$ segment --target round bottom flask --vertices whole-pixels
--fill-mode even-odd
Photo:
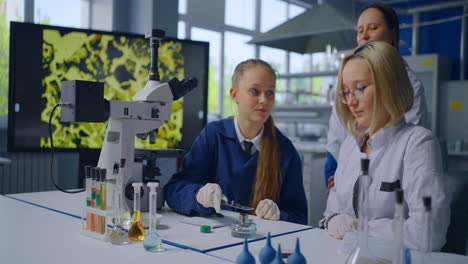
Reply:
[[[231,234],[233,237],[242,238],[252,238],[256,236],[256,224],[250,219],[248,219],[248,214],[243,213],[239,213],[239,220],[235,221],[231,226]]]

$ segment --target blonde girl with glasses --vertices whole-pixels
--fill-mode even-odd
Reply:
[[[450,214],[449,202],[445,184],[447,181],[443,173],[439,143],[433,134],[425,128],[408,123],[404,117],[413,102],[414,92],[405,69],[405,63],[395,48],[386,42],[377,41],[364,44],[345,57],[340,70],[338,88],[340,95],[336,99],[337,114],[350,135],[343,141],[338,160],[338,168],[335,175],[335,187],[330,191],[322,225],[333,238],[342,239],[348,231],[355,227],[358,209],[353,201],[357,191],[355,187],[360,173],[360,160],[363,155],[370,159],[369,173],[371,182],[368,195],[369,235],[391,240],[393,236],[392,222],[395,206],[395,190],[402,189],[404,193],[405,220],[404,224],[405,246],[411,249],[422,249],[421,234],[423,230],[423,196],[432,196],[432,250],[437,251],[444,245]]]

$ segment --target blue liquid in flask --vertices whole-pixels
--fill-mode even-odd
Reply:
[[[146,234],[143,244],[144,248],[148,251],[155,252],[161,252],[166,250],[163,248],[162,247],[162,241],[159,236],[159,235],[156,230],[151,229],[147,231]]]

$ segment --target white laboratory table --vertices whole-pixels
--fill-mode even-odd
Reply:
[[[158,231],[165,243],[182,248],[189,249],[205,253],[227,247],[241,245],[243,240],[239,238],[232,237],[229,226],[213,229],[212,233],[200,233],[200,227],[179,222],[187,217],[166,209],[158,212],[163,215],[159,226]],[[81,212],[81,206],[85,200],[85,193],[71,194],[67,194],[57,191],[52,191],[48,192],[26,193],[7,195],[8,197],[38,206],[77,218],[80,218]],[[260,219],[255,216],[251,216],[257,226],[257,237],[248,241],[263,240],[269,231],[273,236],[286,234],[303,231],[312,228],[308,226],[281,221],[272,221]],[[222,211],[226,218],[230,218],[233,221],[238,218],[238,214],[230,211]]]
[[[198,233],[200,228],[178,222],[185,217],[171,212],[164,212],[160,225],[166,227],[159,230],[168,251],[163,253],[152,253],[144,251],[140,242],[127,245],[117,246],[81,235],[80,205],[84,194],[78,194],[70,195],[55,191],[50,192],[17,194],[5,196],[0,196],[0,210],[2,214],[0,222],[5,231],[0,236],[0,260],[4,263],[83,263],[87,261],[118,264],[139,261],[143,263],[158,261],[162,263],[184,263],[188,262],[197,263],[222,263],[235,261],[242,248],[242,240],[230,236],[228,227],[214,229],[213,233],[205,234]],[[346,257],[346,250],[342,250],[345,243],[330,237],[322,230],[280,221],[267,221],[259,219],[255,219],[261,237],[270,231],[273,235],[272,242],[275,249],[280,242],[283,248],[293,249],[297,236],[301,241],[301,250],[309,263],[343,263]],[[433,253],[431,263],[458,264],[468,264],[468,256],[440,253]],[[249,248],[253,255],[258,259],[258,254],[265,243],[264,238],[250,239]],[[418,263],[418,252],[412,252],[413,258],[413,263]],[[233,212],[225,212],[228,218]]]
[[[343,244],[344,242],[330,237],[325,230],[315,228],[296,233],[288,234],[271,238],[272,245],[276,251],[279,243],[283,249],[287,249],[294,250],[296,239],[300,238],[300,246],[301,252],[309,263],[333,264],[338,263],[344,263],[348,255],[352,250],[348,246]],[[431,255],[431,261],[423,264],[468,264],[468,256],[445,253],[434,252]],[[392,244],[388,244],[384,250],[381,247],[383,243],[388,243],[373,237],[369,242],[370,249],[377,257],[384,258],[391,258],[392,250]],[[217,257],[221,257],[228,260],[235,261],[238,255],[242,252],[243,246],[235,246],[207,253],[208,254]],[[256,259],[259,264],[259,252],[265,245],[265,240],[249,242],[249,251]],[[416,251],[411,251],[411,262],[416,264],[421,263],[421,253]]]
[[[79,264],[88,263],[111,263],[115,264],[144,263],[230,263],[230,261],[193,251],[179,248],[168,245],[163,245],[167,250],[161,253],[152,253],[144,250],[141,242],[124,245],[114,245],[80,235],[81,222],[77,218],[64,214],[58,213],[0,195],[0,212],[1,210],[0,225],[3,231],[0,237],[0,262],[11,264],[36,263],[48,263],[52,264],[59,263]]]

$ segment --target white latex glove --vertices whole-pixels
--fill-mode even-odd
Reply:
[[[280,212],[278,207],[275,202],[269,199],[264,199],[259,202],[256,208],[255,213],[258,217],[270,220],[274,220],[275,221],[279,220],[280,216]]]
[[[220,212],[221,200],[227,201],[227,198],[222,194],[222,190],[218,184],[208,183],[202,187],[198,192],[196,196],[197,202],[207,208],[213,207],[218,214]]]
[[[347,232],[352,228],[356,228],[357,224],[357,219],[348,215],[344,214],[340,214],[331,218],[328,223],[328,227],[327,230],[329,235],[337,239],[338,239],[342,240]]]

